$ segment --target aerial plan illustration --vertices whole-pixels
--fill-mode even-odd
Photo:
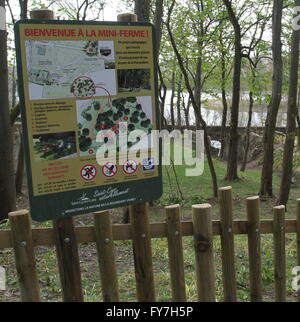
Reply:
[[[98,148],[102,146],[104,143],[117,145],[117,153],[120,149],[119,142],[117,139],[118,135],[125,133],[127,130],[128,135],[135,130],[140,130],[141,135],[137,136],[134,141],[127,139],[127,149],[133,149],[137,145],[139,150],[144,147],[147,148],[148,141],[145,142],[152,129],[152,110],[151,97],[148,97],[132,97],[116,98],[111,101],[107,99],[81,100],[77,101],[77,121],[80,155],[84,156],[96,154]],[[99,133],[106,136],[101,140],[96,140]],[[117,142],[109,142],[114,138],[108,133],[115,133],[115,138]],[[142,141],[146,143],[141,144]]]
[[[76,97],[80,98],[98,96],[110,96],[116,94],[116,79],[114,47],[113,41],[64,41],[26,40],[26,53],[30,99],[34,100],[41,99],[67,98]]]

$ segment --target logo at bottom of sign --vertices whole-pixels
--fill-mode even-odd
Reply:
[[[147,157],[149,158],[144,158],[142,162],[143,167],[143,171],[150,171],[155,169],[154,160],[154,158],[152,157]]]

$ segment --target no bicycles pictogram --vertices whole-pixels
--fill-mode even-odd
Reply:
[[[87,181],[91,181],[95,179],[97,172],[97,170],[95,166],[91,165],[86,165],[81,169],[80,174],[82,178],[83,179]]]

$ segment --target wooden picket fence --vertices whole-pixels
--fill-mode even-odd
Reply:
[[[224,300],[230,302],[236,301],[236,280],[234,238],[237,234],[248,235],[249,267],[251,301],[262,301],[261,244],[260,238],[261,234],[273,234],[274,242],[274,259],[275,301],[286,301],[285,233],[296,233],[297,243],[297,265],[300,265],[300,198],[297,202],[297,208],[296,219],[285,220],[285,206],[274,207],[274,220],[260,220],[259,197],[253,197],[247,198],[247,220],[233,220],[232,198],[231,187],[219,188],[220,220],[212,220],[211,206],[207,204],[196,205],[192,206],[192,221],[180,221],[180,205],[166,206],[166,222],[149,224],[147,214],[148,208],[144,203],[131,209],[131,224],[111,224],[109,211],[94,214],[94,226],[72,227],[72,218],[54,221],[55,228],[32,228],[29,212],[25,210],[8,214],[11,225],[11,230],[0,230],[0,248],[14,248],[15,258],[22,301],[40,301],[40,293],[38,275],[35,262],[35,246],[56,246],[61,283],[63,301],[83,301],[83,295],[77,245],[81,243],[96,243],[99,263],[103,301],[119,301],[118,280],[115,262],[114,241],[127,240],[132,240],[134,258],[137,301],[155,301],[155,294],[151,248],[151,238],[167,238],[172,296],[172,301],[186,302],[186,295],[184,271],[184,261],[182,241],[182,236],[194,236],[194,242],[197,292],[199,302],[215,301],[215,278],[213,254],[213,235],[219,235],[221,240]]]

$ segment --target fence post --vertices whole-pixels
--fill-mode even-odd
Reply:
[[[72,218],[68,218],[64,219],[53,220],[53,227],[56,239],[56,249],[60,274],[61,284],[64,301],[79,302],[83,301],[83,297],[81,283],[81,277],[77,243],[74,229],[73,220]],[[54,19],[54,13],[52,10],[44,9],[37,9],[30,12],[31,19],[36,19],[45,20]]]
[[[199,205],[192,205],[193,226],[194,236],[195,256],[196,272],[197,282],[198,300],[201,302],[215,302],[215,279],[214,270],[213,247],[213,233],[212,226],[211,209],[211,205],[207,204],[203,204]]]
[[[168,237],[168,249],[170,268],[171,281],[172,293],[172,300],[175,302],[186,302],[186,290],[185,286],[184,265],[183,257],[182,236],[181,226],[180,209],[180,205],[175,205],[171,206],[165,207],[166,214],[166,218]]]
[[[273,208],[274,210],[274,220],[273,224],[274,238],[274,252],[275,284],[275,302],[286,302],[286,270],[285,247],[285,206],[281,205]]]
[[[147,203],[141,203],[129,207],[130,217],[130,222],[132,227],[134,259],[135,265],[135,272],[137,287],[137,298],[139,302],[155,301],[155,296],[153,272],[152,259],[151,242]],[[134,14],[126,13],[117,15],[117,20],[120,22],[136,22],[138,17]]]
[[[100,212],[94,213],[94,228],[98,257],[102,290],[103,301],[108,302],[115,302],[119,301],[119,294],[118,287],[117,274],[115,262],[115,253],[113,241],[113,237],[109,211]]]
[[[224,294],[224,298],[225,302],[236,302],[236,283],[235,262],[233,226],[232,201],[232,187],[227,187],[219,188],[218,193],[221,221],[221,237],[222,259],[223,278]]]
[[[249,266],[250,282],[250,297],[252,302],[262,302],[262,287],[261,264],[261,252],[260,229],[260,221],[259,217],[260,211],[260,206],[259,204],[260,200],[258,196],[253,197],[248,197],[246,203],[247,203],[248,235]]]
[[[83,302],[83,296],[81,280],[81,276],[77,242],[72,218],[68,218],[64,219],[60,219],[53,221],[54,235],[55,233],[56,250],[58,262],[62,290],[63,300],[65,302]]]
[[[297,199],[297,208],[296,213],[297,235],[297,266],[300,267],[300,199]],[[297,301],[300,302],[300,288],[297,292]]]
[[[153,274],[152,254],[151,245],[151,241],[149,221],[148,214],[148,206],[145,202],[141,204],[137,204],[129,207],[130,215],[130,221],[132,229],[133,248],[135,271],[136,282],[137,292],[137,300],[140,302],[151,302],[155,301],[154,279]]]
[[[21,300],[25,302],[40,302],[40,294],[39,283],[37,275],[34,248],[32,236],[31,221],[28,210],[22,210],[18,211],[9,213],[9,218],[11,226],[12,238],[15,256],[16,266],[19,281],[21,297]]]

